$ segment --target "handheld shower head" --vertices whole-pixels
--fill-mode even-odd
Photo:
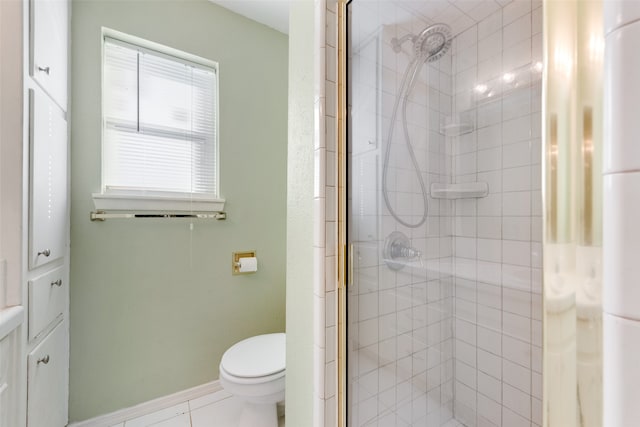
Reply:
[[[407,40],[411,40],[413,44],[413,51],[416,58],[431,62],[440,59],[450,48],[452,41],[451,31],[449,26],[445,24],[435,24],[426,28],[417,35],[408,34],[400,38],[393,38],[390,43],[395,52],[400,53],[402,44]]]
[[[441,58],[450,48],[452,41],[451,31],[449,26],[445,24],[435,24],[426,28],[413,39],[414,49],[414,53],[416,57],[423,58],[429,62],[435,61]]]

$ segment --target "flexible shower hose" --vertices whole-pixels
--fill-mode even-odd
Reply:
[[[404,74],[400,88],[400,92],[396,98],[393,110],[387,140],[387,144],[383,162],[382,185],[382,191],[385,204],[393,217],[401,224],[410,228],[416,228],[424,224],[427,218],[428,210],[428,204],[426,188],[422,178],[414,151],[411,143],[408,129],[406,113],[408,98],[414,87],[416,77],[422,68],[425,60],[418,57],[413,60],[407,67]],[[416,177],[420,185],[423,199],[423,214],[420,220],[416,223],[410,223],[401,219],[392,207],[389,198],[387,184],[387,179],[392,138],[395,127],[395,123],[399,105],[402,98],[402,118],[405,143],[411,159]],[[411,70],[411,77],[407,85],[407,78]]]

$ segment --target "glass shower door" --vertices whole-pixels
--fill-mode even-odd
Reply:
[[[428,197],[428,188],[431,182],[449,183],[450,158],[443,135],[438,132],[440,120],[440,74],[444,85],[451,68],[451,54],[443,51],[440,60],[428,63],[394,51],[392,40],[400,43],[396,49],[407,51],[411,47],[397,38],[399,32],[411,32],[396,23],[397,6],[390,3],[354,1],[348,5],[348,171],[348,239],[353,248],[354,260],[352,284],[348,290],[347,406],[348,426],[368,426],[443,425],[453,417],[453,328],[452,243],[450,214],[451,202]],[[415,25],[428,26],[426,21],[417,19]],[[431,89],[439,95],[430,99],[427,95]],[[388,6],[388,15],[380,10]]]
[[[542,425],[542,198],[541,194],[542,16],[541,3],[533,1],[415,1],[353,0],[347,4],[347,238],[353,260],[347,293],[347,425],[352,427],[527,426]]]

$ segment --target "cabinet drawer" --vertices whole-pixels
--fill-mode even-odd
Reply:
[[[61,323],[27,356],[28,372],[28,383],[27,414],[29,427],[61,427],[67,425],[68,401],[68,328],[66,321]]]
[[[61,266],[43,275],[28,282],[29,308],[29,322],[28,326],[29,334],[29,341],[38,335],[59,316],[62,315],[64,310],[67,305],[68,293],[68,286],[64,268]]]
[[[57,0],[30,0],[30,11],[31,42],[30,51],[30,74],[44,89],[65,112],[67,108],[68,26],[68,2]]]
[[[29,229],[29,267],[32,269],[64,256],[66,251],[68,186],[67,181],[67,123],[61,110],[45,95],[38,89],[31,89],[29,92],[30,102],[30,190]]]

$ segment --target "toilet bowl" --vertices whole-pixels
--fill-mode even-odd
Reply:
[[[278,427],[277,403],[285,400],[285,362],[286,342],[284,333],[275,333],[255,336],[236,343],[224,353],[219,368],[221,386],[227,391],[243,401],[243,408],[238,427]]]

